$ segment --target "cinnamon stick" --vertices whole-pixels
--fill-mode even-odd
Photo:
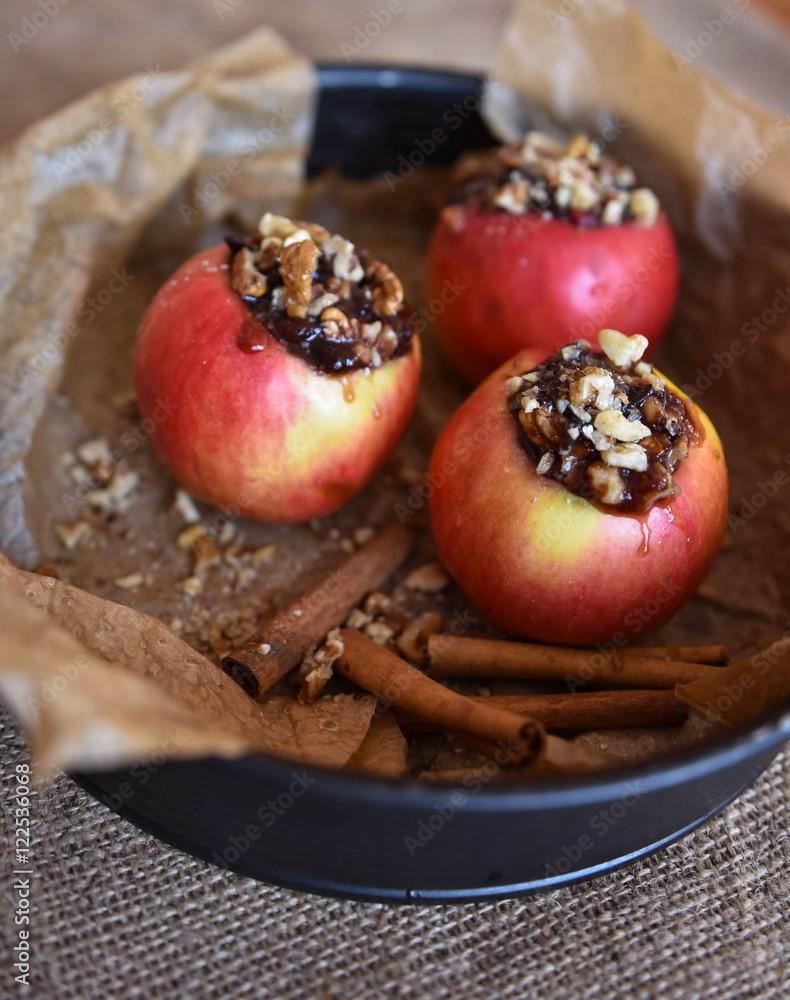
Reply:
[[[545,733],[540,723],[520,715],[484,705],[458,693],[451,691],[427,677],[419,670],[356,630],[344,628],[340,634],[345,650],[335,667],[336,671],[388,703],[421,715],[444,728],[477,737],[487,742],[494,752],[505,753],[508,760],[517,763],[530,762],[540,753]]]
[[[653,688],[673,688],[676,684],[704,679],[721,671],[722,667],[643,656],[645,650],[629,649],[611,653],[506,641],[459,637],[444,634],[431,636],[427,642],[431,675],[446,677],[487,677],[567,681],[571,679],[598,684],[614,684]]]
[[[684,721],[688,714],[688,707],[669,690],[638,690],[589,691],[569,694],[474,696],[473,701],[535,718],[549,730],[630,728],[640,726],[669,725]],[[432,731],[433,725],[418,716],[395,709],[396,718],[404,731],[411,733]]]
[[[270,618],[257,633],[240,647],[227,653],[222,659],[222,668],[253,697],[259,697],[302,660],[305,653],[319,644],[330,631],[343,623],[351,610],[370,592],[378,588],[407,557],[414,543],[414,534],[397,524],[385,528],[321,582],[308,591],[287,608]]]

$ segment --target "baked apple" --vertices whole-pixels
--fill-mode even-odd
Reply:
[[[404,300],[401,282],[386,264],[316,224],[297,222],[267,213],[255,238],[230,240],[193,256],[178,269],[158,293],[143,318],[136,346],[135,377],[141,415],[152,422],[152,443],[177,481],[197,497],[243,515],[275,522],[295,522],[331,514],[362,489],[380,467],[406,427],[415,404],[420,370],[420,349],[413,311]]]
[[[547,643],[588,646],[613,640],[618,645],[665,622],[697,588],[717,554],[726,526],[728,479],[721,443],[711,422],[699,408],[641,358],[647,339],[604,329],[599,334],[602,352],[576,341],[534,368],[527,352],[517,355],[487,378],[452,417],[435,446],[429,475],[431,520],[440,558],[465,592],[493,622],[514,633]]]
[[[522,144],[505,146],[465,161],[460,167],[450,203],[442,212],[431,239],[427,272],[427,298],[446,305],[433,323],[448,359],[474,384],[522,348],[533,347],[543,360],[563,345],[580,338],[594,342],[598,329],[612,326],[628,335],[643,334],[654,347],[666,329],[676,302],[679,275],[678,256],[671,228],[652,190],[637,187],[633,170],[600,155],[597,145],[578,135],[565,148],[544,134],[531,132]],[[441,294],[452,286],[454,295]]]

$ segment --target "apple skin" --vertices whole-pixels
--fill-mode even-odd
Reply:
[[[468,381],[475,384],[522,348],[534,347],[545,359],[566,344],[582,337],[597,347],[597,331],[612,327],[627,335],[642,333],[653,349],[661,339],[674,311],[679,281],[678,253],[671,228],[663,212],[655,224],[646,228],[629,221],[619,226],[580,228],[567,221],[481,209],[470,205],[452,206],[442,213],[432,235],[427,264],[427,301],[444,302],[444,309],[432,322],[447,357]]]
[[[527,351],[501,366],[470,396],[449,421],[434,449],[428,477],[431,523],[440,559],[467,595],[490,620],[506,630],[534,640],[557,645],[588,646],[613,641],[618,645],[660,626],[674,614],[699,585],[715,559],[725,532],[729,483],[721,442],[711,422],[699,408],[690,403],[696,424],[705,430],[704,440],[692,448],[673,476],[684,492],[666,505],[656,504],[645,514],[607,513],[551,478],[539,476],[520,442],[517,421],[506,407],[504,379],[535,367]],[[668,385],[689,403],[676,386]]]
[[[229,284],[230,250],[219,244],[190,258],[172,275],[150,304],[139,329],[135,357],[135,381],[141,415],[153,424],[151,440],[168,469],[183,488],[203,500],[253,518],[286,524],[320,517],[336,511],[364,487],[381,466],[407,426],[416,401],[421,361],[420,342],[415,335],[411,351],[368,373],[360,368],[342,377],[320,373],[266,333],[262,350],[247,354],[236,345],[241,326],[252,321],[248,309]]]

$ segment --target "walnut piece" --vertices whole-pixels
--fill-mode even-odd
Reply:
[[[311,297],[313,274],[319,254],[318,246],[310,239],[304,239],[299,242],[284,246],[281,251],[279,272],[283,279],[286,289],[285,309],[288,315],[295,318],[306,318]]]
[[[569,397],[572,405],[579,406],[594,404],[600,409],[606,409],[611,407],[615,385],[612,377],[602,369],[591,368],[580,378],[569,384]]]
[[[651,435],[650,428],[638,420],[627,420],[620,411],[614,410],[601,411],[595,418],[594,423],[595,428],[603,434],[610,436],[621,442],[637,442]]]
[[[622,443],[602,453],[603,460],[609,466],[643,472],[647,470],[647,453],[641,445],[633,443]]]
[[[436,593],[444,589],[449,583],[449,577],[443,566],[437,562],[431,562],[413,570],[406,576],[404,583],[407,588],[424,593]]]
[[[373,285],[372,294],[374,310],[381,315],[395,315],[403,304],[403,289],[400,281],[388,265],[380,261],[376,261],[368,269],[367,276]]]
[[[587,477],[599,501],[605,504],[614,505],[621,503],[625,495],[623,481],[619,473],[614,469],[601,462],[593,462],[588,468],[586,472]]]
[[[257,269],[254,252],[245,246],[233,258],[231,277],[234,289],[244,296],[259,297],[266,294],[267,288],[267,281],[265,276]]]
[[[629,201],[629,207],[637,223],[644,226],[651,226],[657,221],[660,210],[660,204],[655,194],[649,188],[639,188],[632,191]]]
[[[613,329],[604,329],[599,332],[598,338],[601,348],[612,363],[618,367],[624,367],[639,362],[648,346],[649,342],[644,336],[637,334],[629,337]]]

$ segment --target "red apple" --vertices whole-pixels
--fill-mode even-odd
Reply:
[[[431,239],[427,267],[427,300],[443,302],[444,308],[432,322],[447,357],[465,378],[475,384],[516,352],[529,346],[545,358],[565,344],[581,337],[595,343],[596,330],[610,326],[627,334],[642,333],[654,348],[664,334],[674,309],[679,281],[678,255],[671,228],[664,214],[650,227],[627,221],[617,226],[581,227],[565,219],[546,219],[530,214],[519,215],[467,205],[455,205],[443,210]]]
[[[221,244],[192,256],[172,275],[149,306],[139,330],[135,363],[135,379],[141,414],[154,425],[150,438],[163,461],[181,486],[201,499],[253,518],[286,523],[322,517],[336,511],[368,483],[402,434],[415,406],[421,359],[420,344],[415,335],[410,350],[373,369],[358,368],[343,375],[326,374],[283,344],[250,313],[247,303],[229,285],[230,248]],[[255,325],[256,351],[241,350],[239,337]]]
[[[620,644],[667,621],[696,589],[717,555],[726,525],[728,478],[720,439],[707,416],[670,383],[666,385],[682,398],[699,435],[673,475],[682,492],[668,501],[660,501],[639,515],[594,503],[547,475],[540,475],[523,442],[517,416],[506,403],[505,380],[532,370],[534,358],[525,351],[500,367],[465,402],[448,423],[435,447],[429,473],[431,522],[440,558],[465,592],[491,621],[514,633],[547,643],[586,646],[613,640]]]

